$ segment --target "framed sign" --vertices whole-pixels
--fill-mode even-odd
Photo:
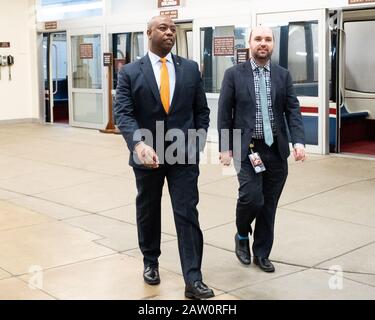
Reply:
[[[178,10],[166,10],[164,11],[160,11],[160,16],[168,16],[172,19],[178,19]]]
[[[52,30],[57,29],[57,21],[48,21],[50,22],[45,22],[44,25],[45,30]]]
[[[93,44],[89,43],[82,43],[84,44],[80,44],[80,59],[93,59]]]
[[[175,6],[179,6],[180,4],[180,0],[158,0],[158,8],[161,8]]]
[[[112,53],[103,53],[103,65],[106,66],[111,66],[112,64]]]
[[[349,0],[348,4],[349,2],[349,4],[353,4],[368,3],[374,3],[375,1],[375,0]]]
[[[234,37],[215,37],[213,38],[214,52],[214,56],[234,56]]]
[[[243,63],[247,61],[249,58],[249,49],[247,48],[241,48],[236,50],[237,62],[237,64]]]

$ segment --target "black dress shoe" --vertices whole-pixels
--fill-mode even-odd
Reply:
[[[146,266],[144,270],[143,277],[145,282],[150,285],[156,285],[160,283],[160,279],[158,267],[152,266]]]
[[[238,238],[238,234],[236,234],[235,237],[235,252],[237,257],[242,264],[246,265],[250,265],[251,263],[251,257],[249,245],[249,239],[241,240]]]
[[[205,299],[209,298],[214,297],[214,293],[212,289],[211,289],[205,284],[202,281],[198,280],[192,283],[187,283],[185,289],[185,297],[192,299]]]
[[[274,266],[270,261],[268,258],[266,258],[258,257],[254,256],[254,264],[260,267],[260,269],[261,269],[266,272],[273,272],[275,271],[275,267]]]

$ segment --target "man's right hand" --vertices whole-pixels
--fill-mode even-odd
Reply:
[[[231,164],[232,156],[232,152],[230,149],[229,151],[225,151],[220,153],[219,159],[222,165],[227,166],[229,166]]]
[[[159,160],[157,155],[153,148],[147,145],[143,142],[141,142],[137,144],[135,148],[135,152],[137,153],[138,158],[143,165],[150,168],[158,168],[159,166]]]

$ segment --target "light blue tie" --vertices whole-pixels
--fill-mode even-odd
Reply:
[[[259,84],[260,102],[263,121],[263,130],[265,143],[269,146],[273,145],[274,140],[273,139],[273,135],[270,121],[269,116],[268,104],[267,95],[266,82],[264,74],[264,68],[259,68]]]

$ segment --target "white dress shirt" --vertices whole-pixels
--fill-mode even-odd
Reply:
[[[174,64],[173,62],[171,53],[170,53],[166,56],[167,62],[167,67],[169,76],[170,96],[170,106],[172,101],[175,87],[176,77]],[[152,66],[159,91],[160,91],[160,76],[162,64],[163,63],[159,60],[162,58],[150,51],[148,53]]]

